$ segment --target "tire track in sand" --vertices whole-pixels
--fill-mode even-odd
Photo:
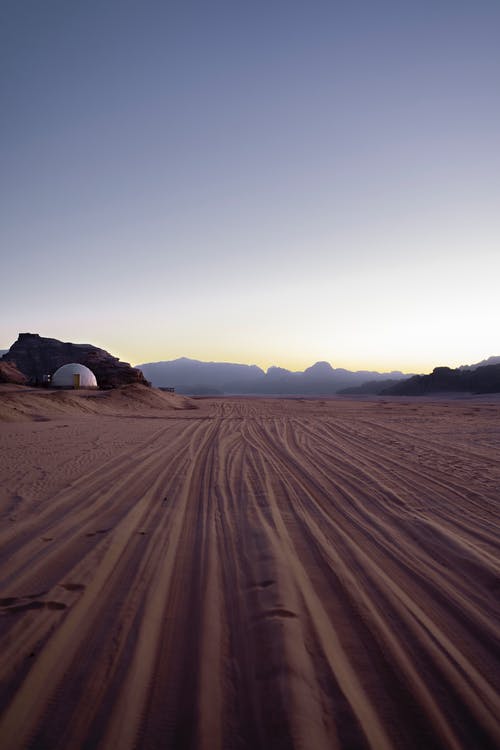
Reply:
[[[228,399],[203,403],[194,419],[171,420],[134,451],[127,450],[62,490],[33,517],[0,535],[5,550],[0,625],[0,666],[4,680],[1,702],[0,741],[7,750],[29,747],[67,747],[216,750],[364,749],[455,750],[496,748],[500,743],[497,578],[498,499],[479,482],[466,487],[434,466],[419,467],[403,459],[419,436],[418,426],[398,428],[398,451],[376,441],[377,423],[384,436],[386,414],[370,412],[369,423],[355,422],[356,406]],[[460,458],[473,472],[485,459],[460,441]],[[447,462],[454,443],[450,435],[443,444]],[[439,437],[431,445],[439,453]]]

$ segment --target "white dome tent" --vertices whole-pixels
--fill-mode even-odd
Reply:
[[[77,363],[71,363],[62,366],[56,370],[51,380],[51,385],[55,387],[68,388],[97,388],[97,382],[94,374],[87,366]]]

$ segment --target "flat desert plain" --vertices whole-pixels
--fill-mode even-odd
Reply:
[[[0,395],[1,538],[0,743],[2,749],[144,748],[266,750],[288,748],[361,750],[458,748],[483,750],[500,747],[500,553],[500,402],[494,398],[325,400],[228,398],[191,400],[137,387],[109,393],[38,393],[7,386]]]

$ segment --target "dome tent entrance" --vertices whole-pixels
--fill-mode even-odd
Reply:
[[[97,382],[94,374],[87,366],[77,363],[70,363],[58,368],[52,377],[51,382],[52,386],[66,388],[97,388]]]

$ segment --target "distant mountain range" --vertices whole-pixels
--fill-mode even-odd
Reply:
[[[140,380],[141,376],[136,371],[141,370],[147,380],[155,387],[173,387],[180,393],[194,395],[301,395],[307,396],[341,394],[350,395],[376,394],[391,395],[421,395],[440,392],[461,392],[484,393],[500,392],[500,356],[492,356],[474,364],[463,365],[457,368],[437,367],[429,375],[410,375],[397,371],[383,373],[365,370],[353,371],[342,368],[334,368],[327,362],[318,362],[303,371],[292,371],[278,367],[271,367],[266,371],[257,366],[222,362],[206,362],[184,357],[169,361],[145,363],[133,369],[107,353],[90,345],[76,345],[43,338],[35,334],[20,334],[18,341],[8,350],[0,350],[0,359],[8,353],[7,360],[19,361],[21,371],[31,378],[41,369],[50,372],[63,361],[82,361],[97,370],[103,357],[112,369],[128,380]],[[53,348],[57,356],[49,367],[45,360]],[[64,348],[63,360],[61,353]]]
[[[141,364],[137,366],[155,387],[174,387],[178,392],[193,395],[326,395],[333,394],[344,388],[360,385],[368,380],[390,380],[395,382],[410,377],[400,372],[381,373],[374,371],[352,371],[342,368],[334,368],[327,362],[318,362],[303,371],[292,371],[278,367],[271,367],[266,371],[254,365],[249,365],[219,362],[204,362],[183,357],[176,360]]]
[[[138,365],[146,378],[156,387],[172,387],[181,393],[193,395],[300,395],[306,396],[344,394],[420,395],[438,392],[500,392],[500,356],[493,356],[477,363],[456,368],[436,367],[430,375],[410,375],[397,371],[382,373],[374,371],[352,371],[342,368],[334,368],[327,362],[318,362],[303,371],[292,371],[278,367],[271,367],[266,371],[256,366],[221,362],[206,362],[183,357],[175,360],[149,363]]]

